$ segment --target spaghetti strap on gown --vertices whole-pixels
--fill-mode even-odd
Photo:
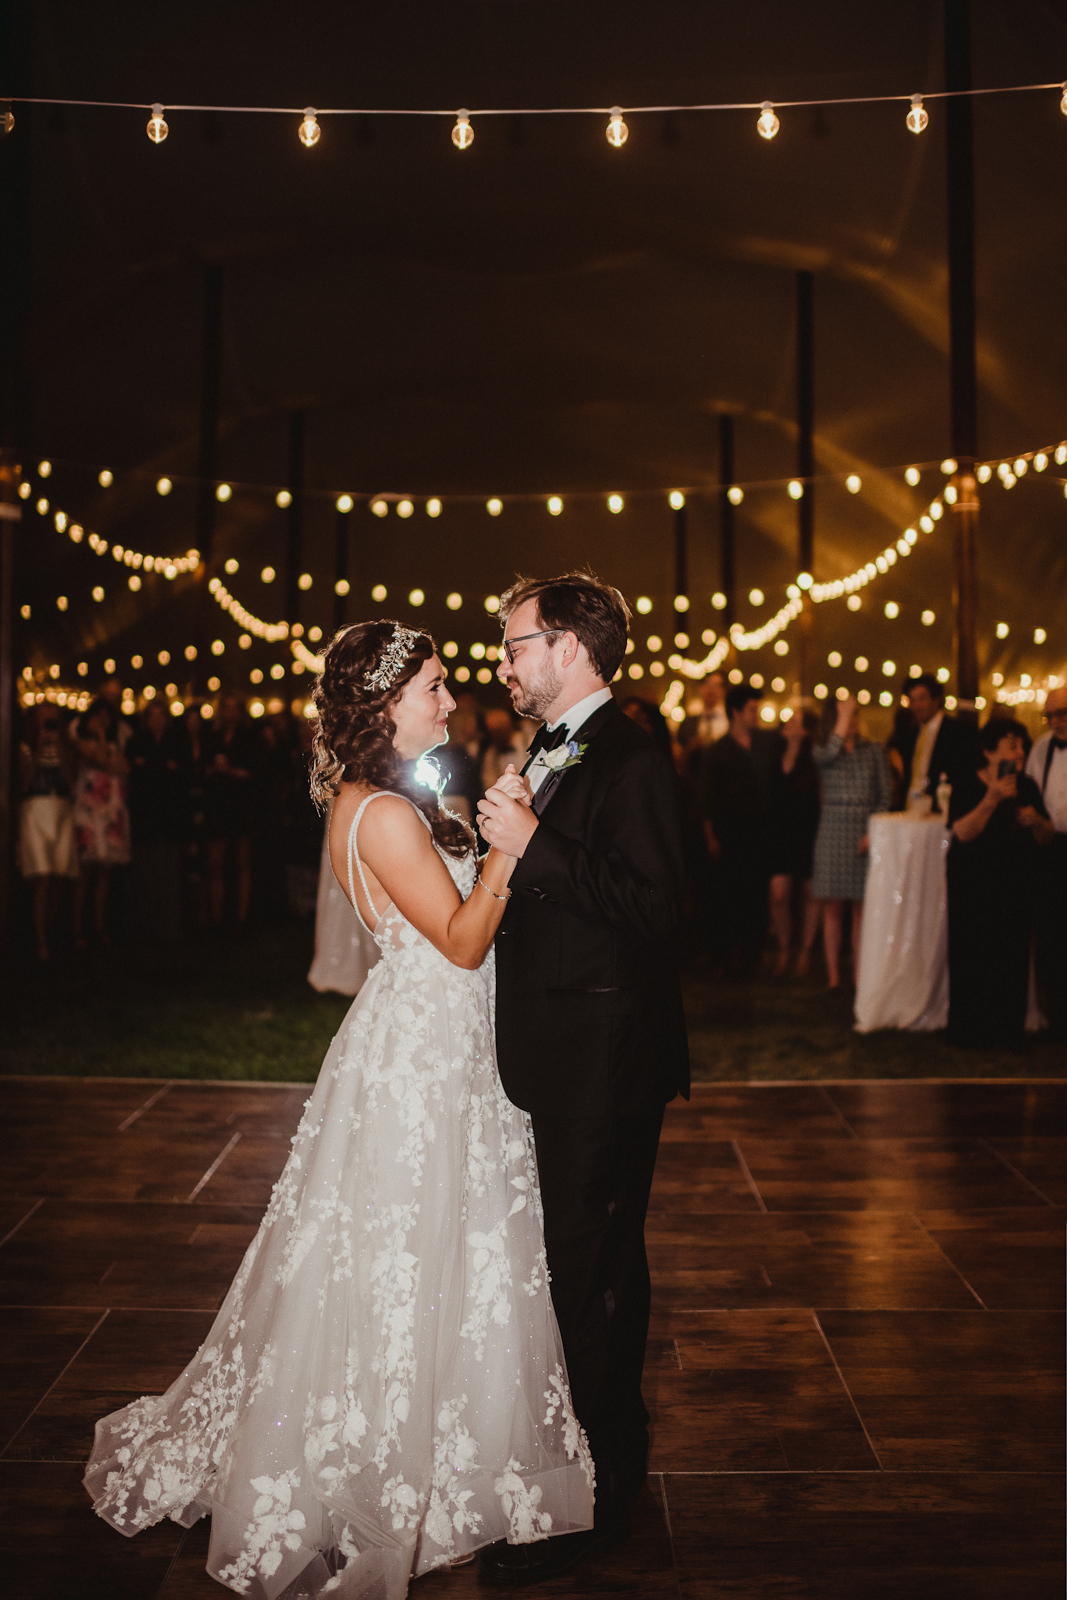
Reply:
[[[381,955],[328,1052],[269,1207],[204,1345],[165,1394],[143,1399],[100,1420],[85,1482],[97,1512],[126,1536],[168,1517],[187,1527],[208,1512],[212,1519],[208,1572],[229,1589],[257,1600],[318,1595],[401,1600],[411,1578],[499,1539],[525,1543],[592,1526],[593,1472],[587,1442],[572,1410],[562,1348],[548,1286],[538,1185],[529,1119],[506,1099],[496,1071],[493,1028],[493,954],[475,972],[457,968],[390,905],[372,930]],[[357,810],[348,839],[349,889],[357,911],[353,862],[366,891],[356,832],[372,793]],[[475,861],[441,855],[462,896],[474,888]]]

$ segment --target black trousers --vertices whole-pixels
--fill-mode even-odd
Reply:
[[[1051,843],[1042,850],[1039,857],[1040,884],[1038,904],[1036,956],[1037,977],[1043,992],[1043,999],[1053,1038],[1067,1042],[1067,833],[1057,832]]]
[[[545,1237],[553,1301],[562,1337],[575,1411],[587,1434],[596,1467],[596,1521],[600,1525],[629,1508],[644,1482],[648,1451],[648,1414],[641,1396],[641,1382],[651,1302],[651,1287],[644,1241],[644,1225],[663,1116],[662,1104],[641,1114],[598,1118],[532,1117],[545,1224]]]

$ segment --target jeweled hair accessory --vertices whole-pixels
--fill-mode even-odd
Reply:
[[[391,638],[376,667],[365,676],[364,683],[365,687],[381,692],[390,688],[402,670],[412,651],[413,645],[421,635],[418,631],[396,624]]]

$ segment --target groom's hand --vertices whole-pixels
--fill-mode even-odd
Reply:
[[[497,785],[487,792],[478,805],[478,824],[482,835],[490,845],[508,855],[521,858],[538,824],[538,819],[529,806],[509,797]]]

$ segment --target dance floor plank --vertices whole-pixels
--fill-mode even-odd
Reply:
[[[654,1301],[644,1385],[652,1420],[650,1478],[626,1546],[537,1589],[548,1600],[628,1594],[655,1600],[897,1600],[1013,1600],[1062,1594],[1060,1545],[1063,1238],[1067,1189],[1067,1083],[705,1084],[667,1110],[647,1232]],[[94,1517],[79,1482],[97,1418],[141,1395],[165,1389],[196,1351],[256,1229],[308,1094],[307,1086],[0,1079],[0,1114],[8,1134],[0,1182],[0,1478],[8,1513],[0,1526],[0,1592],[31,1600],[201,1600],[225,1592],[205,1574],[208,1523],[185,1532],[169,1522],[127,1541]],[[421,1579],[415,1593],[466,1600],[487,1593],[474,1566]]]

